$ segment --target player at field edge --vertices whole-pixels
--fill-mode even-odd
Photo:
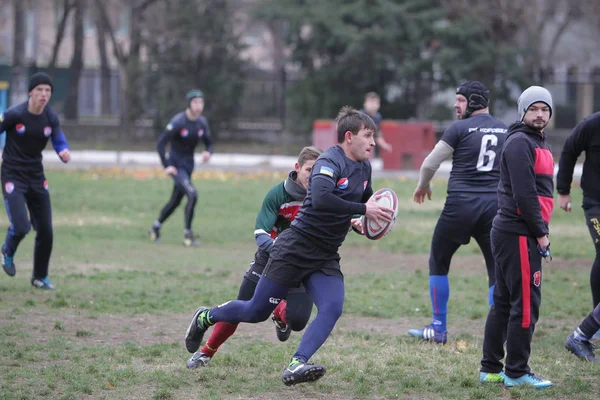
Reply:
[[[52,213],[48,182],[45,176],[42,161],[42,153],[49,139],[62,162],[66,163],[70,161],[70,150],[64,134],[61,129],[59,117],[48,105],[53,91],[52,79],[46,74],[39,72],[30,76],[28,88],[28,100],[10,108],[0,115],[0,132],[6,131],[6,144],[2,156],[1,178],[6,210],[10,225],[1,252],[4,271],[10,276],[15,276],[16,270],[14,259],[19,244],[33,226],[36,232],[34,250],[33,271],[30,282],[36,288],[50,290],[56,289],[48,278],[50,260],[53,244],[53,234]]]
[[[183,245],[188,246],[197,246],[199,243],[192,230],[192,223],[198,196],[197,191],[191,180],[195,164],[194,152],[198,142],[202,140],[206,148],[202,153],[203,162],[208,162],[213,152],[213,145],[207,119],[202,114],[205,105],[203,92],[195,89],[187,93],[186,97],[187,103],[187,108],[173,117],[168,124],[158,140],[157,149],[165,173],[173,178],[174,184],[171,196],[160,212],[158,219],[154,221],[149,232],[150,239],[157,242],[160,238],[160,229],[164,223],[180,204],[183,198],[187,196],[187,202],[184,214],[184,232]],[[168,143],[170,147],[168,154],[165,150]]]
[[[258,248],[240,286],[237,300],[247,301],[252,298],[269,257],[275,238],[282,232],[289,227],[298,212],[305,197],[309,177],[316,160],[321,153],[320,149],[310,146],[302,149],[293,169],[285,180],[276,185],[267,192],[257,215],[254,234],[255,240]],[[287,341],[292,331],[302,331],[307,324],[312,311],[313,303],[302,285],[300,288],[292,288],[287,294],[285,300],[281,300],[273,312],[273,320],[276,326],[276,333],[279,341]],[[195,368],[208,365],[218,348],[235,333],[238,325],[225,322],[218,322],[213,329],[209,338],[200,351],[195,352],[187,362],[187,368]]]
[[[486,321],[479,382],[486,383],[503,382],[506,387],[531,386],[539,389],[550,387],[552,383],[531,373],[529,365],[532,338],[539,315],[542,280],[542,257],[550,261],[549,225],[554,204],[554,163],[551,151],[546,139],[545,129],[552,115],[552,96],[548,90],[539,86],[531,86],[522,93],[518,100],[518,115],[520,120],[511,125],[500,157],[500,183],[498,187],[498,214],[494,219],[491,234],[493,256],[496,263],[496,282],[493,295],[494,300]],[[506,356],[504,366],[501,360]]]
[[[471,238],[475,239],[484,257],[488,276],[488,302],[491,306],[495,279],[494,272],[494,262],[490,242],[490,231],[493,219],[497,212],[497,190],[500,177],[499,162],[499,154],[506,136],[507,128],[505,124],[489,114],[489,90],[479,81],[468,81],[457,87],[454,106],[458,120],[448,127],[435,147],[423,162],[420,171],[420,178],[413,196],[414,201],[420,204],[424,202],[426,197],[431,200],[431,180],[444,160],[452,159],[452,168],[448,184],[446,201],[433,233],[429,259],[429,285],[432,308],[432,322],[423,329],[412,329],[408,331],[409,335],[431,342],[445,344],[447,340],[447,318],[450,287],[448,275],[452,258],[460,246],[468,244]]]
[[[306,197],[290,228],[280,234],[274,244],[264,272],[250,301],[230,301],[211,309],[201,307],[196,310],[187,330],[185,340],[187,351],[194,352],[199,348],[204,334],[208,328],[218,322],[228,322],[234,324],[242,322],[254,323],[266,320],[289,289],[303,284],[317,307],[318,313],[301,338],[300,345],[283,373],[282,380],[287,386],[317,380],[325,374],[326,367],[308,361],[327,339],[342,313],[344,300],[344,284],[338,251],[351,227],[351,221],[356,214],[365,215],[379,223],[391,221],[392,210],[369,200],[372,194],[370,157],[375,145],[373,136],[376,128],[374,122],[369,116],[345,105],[340,111],[337,118],[338,145],[330,147],[317,159],[310,176]]]
[[[383,119],[382,115],[379,111],[381,104],[381,98],[377,93],[373,92],[368,92],[364,98],[363,107],[360,111],[370,116],[373,120],[376,126],[375,139],[376,146],[375,151],[377,154],[378,147],[387,152],[392,152],[392,146],[385,139],[381,131],[381,123]]]
[[[571,187],[575,165],[580,154],[585,151],[585,160],[583,166],[581,180],[581,188],[583,192],[583,198],[582,207],[584,211],[586,221],[595,249],[596,255],[590,273],[590,284],[594,309],[600,304],[600,135],[596,134],[600,131],[600,112],[596,112],[577,124],[565,141],[560,158],[556,184],[557,184],[558,202],[559,207],[568,212],[572,210]],[[600,331],[596,331],[588,340],[600,341]],[[589,347],[587,343],[579,343],[578,345]],[[585,341],[587,337],[581,336],[581,340]],[[574,339],[579,341],[579,335]]]

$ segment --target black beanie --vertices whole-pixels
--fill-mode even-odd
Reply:
[[[467,100],[466,119],[470,116],[472,112],[477,110],[484,109],[488,107],[489,97],[490,92],[481,82],[475,81],[469,81],[462,84],[461,86],[457,88],[456,93],[464,96]]]
[[[45,73],[41,72],[37,72],[30,77],[29,81],[28,92],[30,92],[37,86],[42,84],[46,84],[50,86],[52,91],[53,90],[53,86],[51,78]]]

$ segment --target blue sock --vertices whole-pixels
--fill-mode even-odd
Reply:
[[[493,285],[489,287],[488,298],[488,303],[490,307],[493,306],[494,302],[493,300],[493,296],[495,285]]]
[[[447,330],[447,307],[450,294],[450,289],[447,275],[431,275],[429,279],[430,294],[432,305],[433,322],[434,328],[437,332],[443,332]]]

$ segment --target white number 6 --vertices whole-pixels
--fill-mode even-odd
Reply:
[[[486,172],[491,171],[493,167],[496,154],[493,150],[489,149],[489,147],[497,145],[498,139],[496,135],[492,135],[486,134],[482,138],[480,151],[476,168],[479,171]]]

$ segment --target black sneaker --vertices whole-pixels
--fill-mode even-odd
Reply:
[[[31,281],[32,286],[39,289],[48,290],[55,290],[55,288],[47,277],[43,278],[32,278]]]
[[[276,334],[279,341],[284,342],[288,340],[291,334],[291,330],[289,326],[284,323],[281,319],[277,318],[274,316],[272,316],[272,320],[276,326]]]
[[[203,336],[206,331],[211,325],[208,319],[208,313],[209,309],[205,307],[201,307],[196,310],[192,319],[186,332],[185,341],[185,345],[187,350],[191,353],[195,353],[199,348],[203,340]]]
[[[282,378],[283,383],[287,386],[297,385],[296,384],[316,381],[326,374],[326,369],[323,365],[305,363],[296,358],[293,358],[288,367],[284,370]]]
[[[187,233],[184,233],[184,238],[183,242],[184,246],[189,247],[195,247],[199,246],[199,242],[197,240],[195,235],[191,232]]]
[[[597,358],[594,353],[595,347],[590,341],[576,338],[573,332],[566,340],[564,345],[567,350],[575,355],[580,359],[593,362],[600,363],[600,359]]]
[[[194,368],[203,367],[208,365],[211,360],[211,357],[201,352],[195,352],[192,356],[187,362],[187,368],[193,369]]]
[[[3,244],[0,252],[2,260],[2,264],[3,268],[7,275],[12,276],[10,277],[15,276],[16,272],[16,267],[14,263],[13,256],[9,256],[5,253],[4,246]]]
[[[150,240],[156,242],[160,240],[160,228],[159,228],[152,226],[148,233]]]

